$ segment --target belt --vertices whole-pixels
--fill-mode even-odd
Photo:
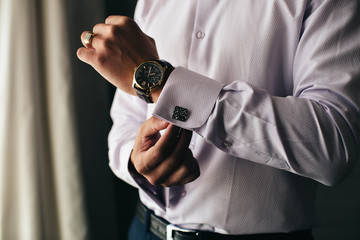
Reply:
[[[226,235],[213,232],[183,229],[176,226],[157,216],[150,210],[140,202],[138,202],[136,210],[136,214],[139,219],[141,223],[148,227],[148,231],[149,231],[161,239],[166,240],[281,240],[313,240],[311,230],[307,230],[288,233],[276,233],[264,234],[242,235]]]

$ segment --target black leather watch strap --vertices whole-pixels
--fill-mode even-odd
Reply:
[[[137,87],[136,86],[135,84],[134,86],[134,90],[135,88],[136,93],[140,99],[141,99],[148,103],[153,103],[153,102],[150,95],[147,95],[149,94],[144,91],[144,90]]]
[[[162,85],[164,85],[166,82],[169,76],[174,69],[174,67],[168,62],[164,60],[157,60],[155,61],[159,63],[159,64],[164,66],[167,67],[164,74]]]

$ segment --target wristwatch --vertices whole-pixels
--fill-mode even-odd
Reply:
[[[137,67],[134,70],[133,83],[133,87],[139,97],[143,100],[148,103],[153,103],[151,97],[151,93],[158,88],[163,85],[164,85],[168,77],[173,69],[174,69],[171,64],[163,60],[151,60],[141,64]]]

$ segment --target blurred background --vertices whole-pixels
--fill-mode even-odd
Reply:
[[[134,207],[137,200],[137,191],[115,177],[108,166],[107,147],[107,135],[112,124],[109,115],[109,111],[115,89],[89,66],[79,61],[76,56],[77,49],[81,46],[80,35],[84,30],[91,30],[96,23],[103,22],[106,16],[115,14],[133,16],[136,0],[0,0],[0,206],[0,240],[39,240],[43,239],[96,240],[126,239],[127,229],[134,212]],[[345,181],[332,189],[320,185],[317,203],[320,227],[313,231],[317,240],[328,240],[335,239],[360,240],[360,163]]]

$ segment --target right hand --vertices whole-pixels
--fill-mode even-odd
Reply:
[[[181,129],[180,135],[179,133],[180,128],[167,122],[166,122],[154,117],[152,117],[141,125],[131,155],[131,161],[137,172],[144,176],[152,185],[162,185],[167,187],[181,185],[194,181],[200,174],[199,164],[188,147],[192,136],[192,132],[187,130]],[[166,129],[165,133],[161,136],[160,131]]]
[[[132,86],[133,76],[135,67],[144,62],[150,60],[159,59],[158,53],[154,39],[146,35],[139,27],[133,19],[123,16],[109,16],[104,23],[96,24],[93,29],[93,33],[97,35],[93,37],[91,46],[85,45],[84,38],[88,31],[83,32],[81,37],[84,47],[78,48],[77,55],[79,59],[89,64],[107,80],[118,88],[128,93],[129,94],[136,95],[135,91]]]

